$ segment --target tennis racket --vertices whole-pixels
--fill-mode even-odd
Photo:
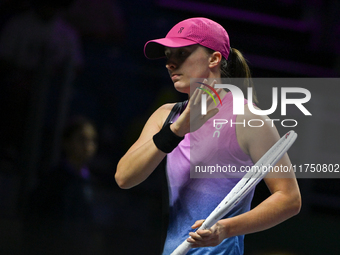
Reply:
[[[276,164],[288,150],[295,141],[298,135],[293,131],[289,131],[268,150],[258,161],[244,176],[234,187],[229,193],[211,213],[205,220],[199,229],[210,229],[215,223],[221,219],[263,179],[266,175],[271,167],[275,166]],[[185,255],[191,248],[191,244],[186,240],[176,248],[170,255]]]

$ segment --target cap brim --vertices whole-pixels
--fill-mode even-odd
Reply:
[[[165,38],[153,40],[148,41],[145,45],[144,48],[144,54],[147,58],[152,59],[156,59],[165,57],[165,54],[164,47],[173,47],[171,48],[183,47],[193,45],[198,43],[196,42],[191,40],[175,37],[177,38]]]

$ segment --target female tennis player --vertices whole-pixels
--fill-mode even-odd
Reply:
[[[250,78],[249,68],[241,53],[235,49],[231,49],[228,34],[220,24],[205,18],[192,18],[180,22],[171,29],[165,38],[153,40],[146,43],[144,50],[146,57],[152,59],[166,57],[166,68],[177,91],[188,94],[188,102],[182,104],[179,111],[174,111],[175,104],[165,104],[155,111],[148,120],[140,136],[118,163],[115,179],[120,187],[126,189],[137,185],[145,180],[166,156],[166,167],[169,189],[169,224],[163,254],[168,255],[187,238],[193,247],[188,254],[243,254],[245,234],[261,231],[276,225],[298,213],[301,206],[301,197],[294,173],[287,173],[286,178],[275,178],[275,173],[265,178],[265,182],[272,194],[260,204],[250,211],[250,205],[253,195],[253,191],[248,195],[210,229],[189,233],[188,227],[197,228],[216,206],[235,185],[242,176],[238,174],[229,173],[223,178],[190,178],[190,165],[200,165],[203,161],[205,165],[228,165],[238,168],[252,166],[280,138],[276,129],[266,120],[261,128],[256,128],[246,125],[226,125],[219,130],[218,137],[212,139],[215,131],[212,119],[226,119],[241,123],[253,119],[268,119],[268,117],[254,115],[246,106],[244,115],[233,115],[232,106],[233,98],[232,93],[222,90],[218,90],[222,103],[211,109],[209,107],[206,115],[201,115],[201,89],[190,90],[190,79],[205,79],[203,83],[214,80],[208,84],[213,87],[219,79],[225,77],[239,77]],[[290,166],[290,161],[287,154],[278,162],[279,165]],[[176,114],[170,123],[165,123],[171,112]],[[190,158],[190,150],[194,147],[198,149],[194,157]],[[220,155],[217,158],[210,155]],[[253,86],[249,82],[246,86]]]

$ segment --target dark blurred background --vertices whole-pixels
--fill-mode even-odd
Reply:
[[[248,60],[254,77],[337,78],[340,72],[340,1],[303,0],[211,1],[147,0],[142,1],[98,0],[51,1],[33,0],[1,0],[0,5],[0,111],[1,115],[0,154],[0,254],[159,254],[161,243],[162,174],[156,171],[142,184],[129,190],[121,190],[114,181],[114,174],[118,160],[137,138],[144,124],[152,112],[162,104],[186,99],[174,90],[164,66],[164,60],[150,61],[144,57],[143,46],[147,40],[163,37],[174,24],[186,18],[201,16],[213,19],[225,27],[231,39],[231,46],[240,50]],[[270,230],[246,236],[245,254],[340,254],[339,234],[340,224],[340,179],[304,179],[299,180],[304,205],[299,215]],[[316,163],[339,164],[339,150],[340,106],[337,99],[340,89],[336,79],[332,86],[316,88],[309,106],[315,115],[324,117],[303,122],[297,128],[299,138],[290,153],[293,164]],[[63,159],[63,136],[65,128],[75,116],[89,119],[96,129],[96,152],[85,164],[92,177],[77,177],[72,189],[63,189],[63,193],[49,189],[55,182],[46,181]],[[254,206],[269,194],[262,182],[257,189],[254,200]],[[64,202],[66,196],[69,200],[61,205],[66,209],[56,216],[54,198]],[[87,206],[80,205],[77,213],[70,205],[72,201],[85,200]],[[279,128],[281,135],[287,130]],[[75,223],[80,216],[83,221]],[[91,216],[85,218],[84,212]]]

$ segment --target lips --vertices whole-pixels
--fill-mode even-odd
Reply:
[[[172,81],[178,80],[180,78],[180,74],[172,74],[171,77]]]

